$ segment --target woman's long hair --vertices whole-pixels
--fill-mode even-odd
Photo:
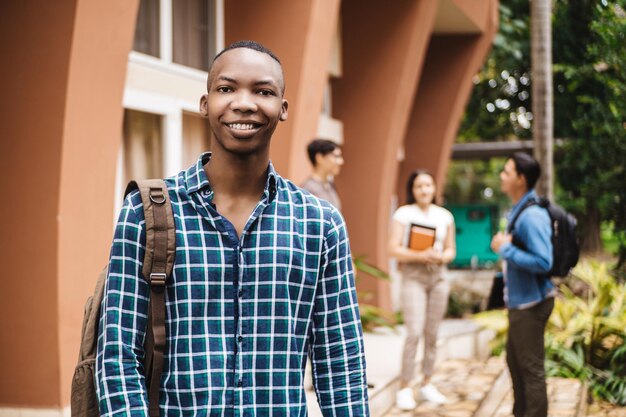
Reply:
[[[410,173],[406,185],[406,190],[407,194],[406,199],[406,204],[415,204],[416,202],[413,192],[413,184],[416,178],[420,175],[427,175],[431,177],[435,186],[437,186],[434,175],[428,170],[424,169],[417,169]],[[436,198],[436,192],[431,203],[431,204],[435,202]]]

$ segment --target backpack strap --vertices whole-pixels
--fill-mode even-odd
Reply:
[[[520,215],[524,212],[525,209],[533,205],[537,204],[537,202],[533,200],[528,200],[525,204],[516,214],[508,225],[507,227],[507,231],[508,233],[512,233],[514,229],[515,224]]]
[[[146,247],[142,270],[144,277],[150,285],[150,292],[148,322],[146,331],[144,369],[148,391],[149,411],[150,417],[159,417],[159,403],[160,383],[163,367],[163,359],[166,339],[165,324],[165,284],[173,269],[175,249],[175,227],[172,209],[166,183],[162,180],[149,180],[131,181],[126,190],[126,195],[137,188],[141,195],[144,210],[146,235]]]

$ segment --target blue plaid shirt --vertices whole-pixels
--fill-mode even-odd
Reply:
[[[369,416],[362,333],[355,289],[348,236],[340,213],[329,204],[312,196],[278,175],[270,164],[264,192],[239,238],[230,222],[219,214],[211,204],[213,193],[203,167],[210,160],[210,154],[203,154],[194,166],[167,180],[176,226],[176,257],[173,273],[166,290],[166,325],[167,341],[161,386],[160,407],[164,416],[307,416],[306,399],[303,385],[306,356],[310,352],[317,398],[324,416]],[[101,415],[147,416],[147,394],[142,373],[149,288],[141,272],[145,248],[144,216],[139,192],[133,192],[126,199],[115,230],[99,332],[96,376]]]

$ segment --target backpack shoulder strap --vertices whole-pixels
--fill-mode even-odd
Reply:
[[[139,190],[141,196],[145,218],[146,240],[146,248],[142,271],[146,280],[150,281],[151,274],[163,274],[167,277],[171,276],[174,262],[175,248],[175,226],[171,204],[166,183],[160,179],[150,179],[129,182],[124,195],[130,194],[133,190]]]
[[[149,413],[151,417],[159,417],[159,395],[166,335],[165,330],[165,284],[173,269],[175,249],[175,227],[171,203],[169,197],[167,186],[163,180],[151,180],[131,181],[126,190],[126,195],[138,188],[141,195],[145,217],[146,241],[146,247],[142,273],[150,285],[150,295],[148,321],[146,332],[144,370],[148,389]]]
[[[535,205],[542,205],[543,203],[534,199],[532,199],[527,201],[524,205],[517,213],[513,218],[507,227],[507,232],[510,233],[514,230],[515,224],[520,215],[529,207]]]

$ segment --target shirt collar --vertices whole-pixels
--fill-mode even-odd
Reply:
[[[206,188],[212,192],[208,179],[204,170],[204,166],[211,160],[211,152],[207,152],[200,155],[197,162],[186,170],[185,175],[185,179],[188,193],[191,194]]]
[[[526,204],[526,203],[532,199],[536,199],[537,195],[534,189],[530,189],[512,208],[510,214],[510,215],[511,220]]]
[[[209,163],[212,155],[211,152],[201,153],[196,163],[186,170],[185,177],[188,195],[206,189],[207,197],[210,198],[214,195],[204,168],[205,164]],[[277,184],[277,178],[278,176],[270,160],[268,168],[268,174],[264,190],[264,195],[270,202],[276,194]]]

